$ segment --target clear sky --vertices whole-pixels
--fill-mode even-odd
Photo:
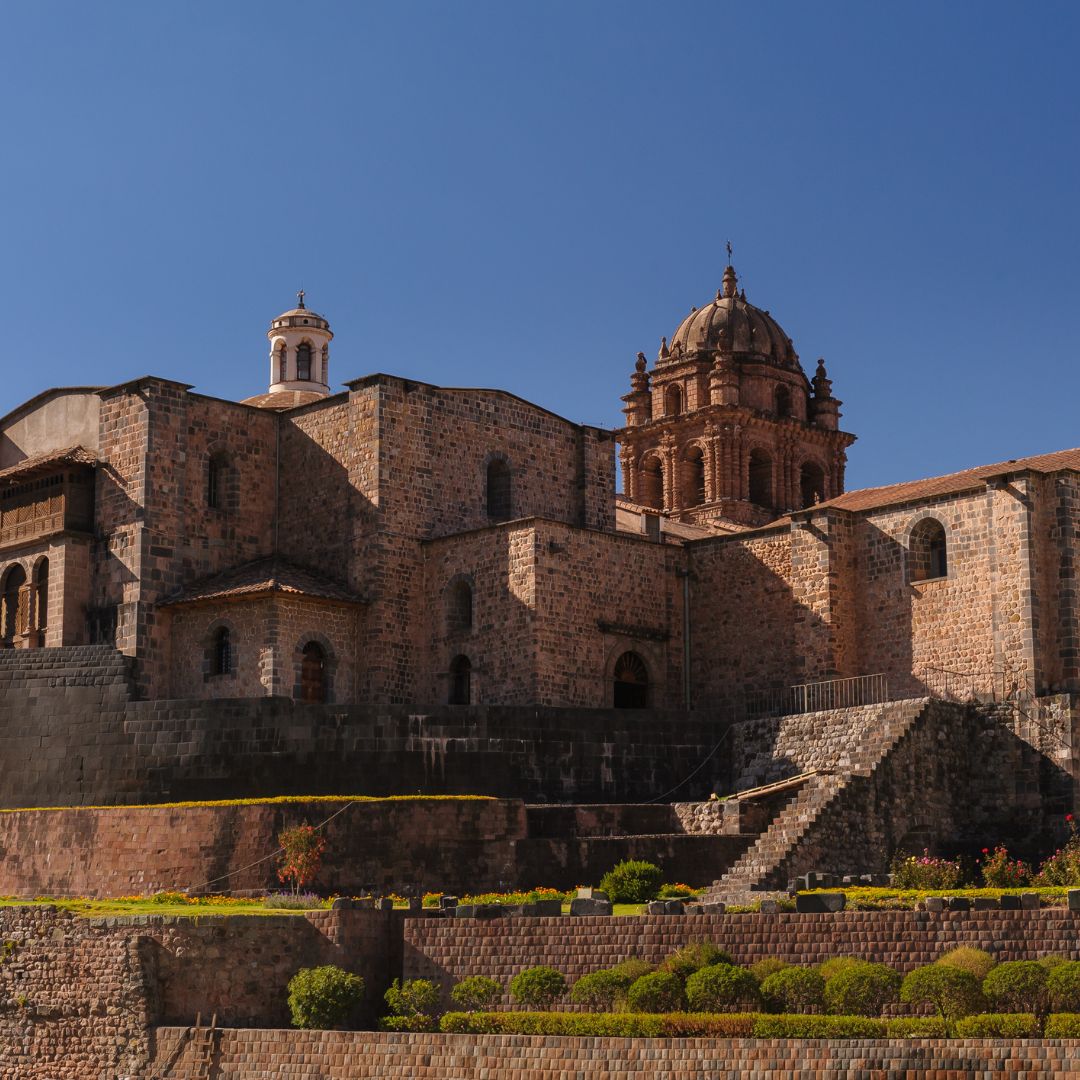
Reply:
[[[809,373],[823,354],[857,443],[849,453],[848,487],[867,486],[1080,444],[1077,297],[1080,290],[1080,7],[1074,3],[869,3],[411,2],[3,3],[0,289],[9,331],[1,412],[50,385],[111,384],[149,372],[184,381],[209,394],[237,398],[264,391],[268,380],[266,327],[300,289],[333,326],[332,382],[380,370],[441,384],[503,387],[575,420],[615,426],[637,350],[653,358],[660,338],[719,288],[728,238],[748,300],[770,310],[792,337]]]

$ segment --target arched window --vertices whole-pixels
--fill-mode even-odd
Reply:
[[[687,448],[682,461],[682,497],[684,506],[691,507],[700,505],[705,502],[705,463],[703,451],[699,446],[694,445]]]
[[[821,466],[812,462],[805,462],[802,466],[800,472],[801,498],[803,508],[808,508],[824,500],[825,475]]]
[[[3,581],[2,598],[2,639],[4,647],[12,647],[27,629],[28,623],[28,597],[23,587],[26,583],[26,574],[21,565],[16,564],[9,569]]]
[[[775,413],[778,418],[787,418],[792,416],[792,398],[790,389],[785,386],[779,386],[775,392]]]
[[[756,449],[751,452],[749,462],[749,501],[759,506],[771,509],[773,504],[772,489],[772,462],[770,456],[764,450]]]
[[[511,473],[508,463],[503,458],[495,458],[487,465],[486,492],[487,516],[494,521],[508,520],[512,513]]]
[[[637,653],[629,651],[624,653],[617,659],[613,674],[613,703],[615,708],[647,708],[649,701],[649,681],[647,665]]]
[[[658,510],[663,509],[664,501],[663,466],[659,456],[651,455],[642,461],[640,467],[639,482],[640,490],[638,500],[641,505]]]
[[[471,586],[466,580],[458,579],[451,584],[447,592],[446,605],[446,614],[447,630],[450,634],[471,632],[473,624],[473,592]]]
[[[215,676],[230,674],[233,669],[233,660],[230,631],[225,627],[221,627],[215,632],[212,644],[211,669],[211,674]]]
[[[303,647],[301,662],[301,700],[306,703],[322,703],[326,701],[326,653],[317,641],[310,641]]]
[[[310,344],[306,343],[301,343],[297,349],[297,366],[296,379],[302,381],[311,381],[312,356],[312,350]]]
[[[453,659],[450,665],[450,682],[448,698],[448,705],[467,705],[471,703],[471,676],[472,666],[470,661],[465,655],[459,655]]]
[[[211,456],[208,463],[206,496],[207,506],[212,509],[225,509],[227,504],[228,464],[228,459],[224,453],[216,453]]]
[[[948,577],[947,541],[945,529],[942,523],[932,518],[926,518],[919,522],[911,532],[909,556],[909,579],[914,582]]]
[[[47,557],[41,559],[35,570],[35,597],[34,626],[38,633],[38,639],[36,643],[40,646],[44,645],[44,634],[48,624],[49,585],[49,561]]]
[[[681,414],[682,410],[682,393],[681,388],[677,385],[673,384],[666,389],[664,397],[665,408],[664,411],[665,416],[677,416]]]

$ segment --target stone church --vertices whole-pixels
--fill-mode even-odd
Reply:
[[[341,704],[615,707],[721,710],[795,693],[820,693],[823,706],[912,696],[962,682],[980,695],[1019,696],[1077,690],[1080,449],[1010,461],[926,480],[845,493],[847,432],[823,361],[809,378],[791,339],[770,312],[751,304],[729,265],[714,298],[690,310],[650,363],[638,353],[619,431],[579,425],[504,391],[433,386],[384,373],[361,376],[332,392],[329,321],[303,302],[270,321],[268,392],[235,403],[153,375],[110,387],[62,387],[45,391],[0,419],[0,628],[5,649],[113,645],[132,660],[138,696],[144,699],[280,698]],[[615,492],[617,451],[625,490]]]

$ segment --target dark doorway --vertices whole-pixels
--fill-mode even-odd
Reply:
[[[302,654],[301,679],[301,700],[306,703],[322,703],[326,701],[326,653],[316,641],[310,641],[304,647]]]
[[[448,700],[449,705],[467,705],[471,703],[471,663],[467,657],[462,655],[455,658],[450,664],[450,686]]]
[[[649,687],[648,670],[643,660],[635,652],[626,652],[619,657],[614,668],[614,688],[613,703],[615,708],[648,708]]]

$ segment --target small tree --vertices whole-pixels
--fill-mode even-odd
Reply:
[[[566,987],[565,977],[559,971],[547,966],[535,966],[521,972],[511,980],[510,989],[511,995],[515,1002],[531,1009],[546,1010],[560,997],[565,993]]]
[[[691,975],[686,981],[686,994],[691,1010],[704,1012],[725,1011],[749,1004],[756,1005],[759,999],[757,982],[748,970],[726,963],[717,963],[702,968]]]
[[[623,860],[601,878],[601,887],[613,903],[643,903],[655,899],[663,882],[663,872],[654,864],[640,860]]]
[[[935,961],[936,964],[949,966],[967,971],[974,975],[981,985],[982,981],[996,964],[995,958],[987,951],[972,946],[958,946],[946,952]]]
[[[1050,1005],[1054,1012],[1071,1013],[1080,1012],[1080,961],[1064,961],[1049,969],[1046,986],[1050,996]]]
[[[363,999],[364,983],[362,978],[333,965],[327,965],[322,967],[302,969],[288,983],[288,1001],[293,1025],[298,1028],[317,1029],[330,1029],[344,1025]]]
[[[440,994],[439,989],[434,983],[426,979],[412,979],[401,982],[395,978],[383,997],[394,1016],[434,1016],[438,1010]]]
[[[300,890],[314,880],[319,871],[326,844],[325,838],[312,826],[306,823],[285,829],[277,836],[281,851],[278,858],[278,878],[284,884],[289,884],[295,896]]]
[[[861,961],[843,969],[827,980],[825,988],[825,1001],[830,1012],[842,1015],[880,1016],[885,1005],[896,1001],[901,983],[901,976],[893,969],[883,964]]]
[[[915,969],[905,977],[901,987],[901,1001],[911,1004],[928,1004],[934,1007],[945,1024],[948,1036],[952,1036],[954,1032],[954,1023],[957,1019],[979,1012],[984,1001],[979,979],[971,971],[945,963],[940,962]]]
[[[466,1011],[482,1011],[490,1009],[503,994],[503,987],[498,981],[487,976],[478,975],[465,977],[451,989],[451,997],[455,1004]]]
[[[1037,961],[1012,961],[1000,964],[990,971],[983,983],[983,992],[995,1007],[1008,1012],[1021,1012],[1034,1014],[1041,1025],[1049,1011],[1048,969]]]

